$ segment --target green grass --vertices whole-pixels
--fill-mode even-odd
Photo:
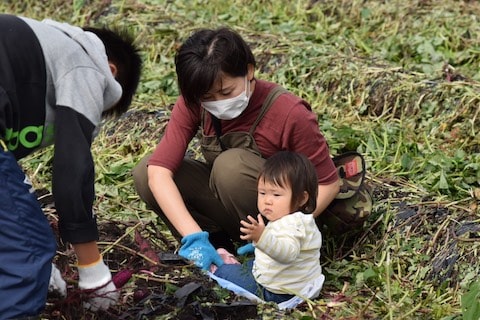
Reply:
[[[371,319],[479,319],[478,230],[465,231],[468,222],[475,226],[479,220],[480,182],[480,36],[479,28],[480,4],[475,1],[398,1],[340,1],[223,1],[219,0],[177,1],[87,1],[32,1],[2,1],[0,11],[38,18],[53,18],[76,24],[114,24],[132,28],[143,51],[144,67],[141,84],[132,109],[151,111],[166,110],[178,95],[173,62],[174,50],[195,28],[228,25],[241,33],[251,45],[257,58],[257,77],[277,82],[309,101],[317,114],[321,128],[328,140],[333,154],[354,149],[362,152],[366,157],[376,200],[374,211],[363,232],[353,242],[334,240],[325,234],[324,263],[327,279],[322,297],[312,302],[308,311],[289,314],[293,319]],[[154,117],[146,123],[136,123],[123,130],[108,122],[93,146],[97,167],[98,212],[103,219],[154,219],[134,192],[130,171],[138,160],[156,146],[164,122]],[[38,187],[48,187],[51,148],[22,161]],[[446,74],[446,65],[451,67],[453,75]],[[111,132],[121,132],[123,136],[114,136]]]

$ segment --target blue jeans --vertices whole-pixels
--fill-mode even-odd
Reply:
[[[0,282],[0,319],[6,319],[33,316],[38,316],[45,307],[53,257],[56,249],[56,242],[51,228],[30,185],[25,182],[26,178],[11,152],[4,152],[0,146]]]
[[[285,294],[280,294],[274,293],[269,291],[259,284],[256,281],[252,273],[253,263],[254,259],[250,259],[243,264],[224,264],[215,271],[214,275],[234,283],[248,291],[254,294],[265,301],[271,301],[276,303],[280,303],[291,299],[295,295]]]

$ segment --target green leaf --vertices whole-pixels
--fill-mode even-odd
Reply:
[[[85,4],[85,0],[74,0],[73,3],[73,7],[75,11],[78,11],[83,8]]]
[[[467,292],[461,297],[462,315],[464,320],[478,320],[480,317],[480,282],[476,281],[476,282],[471,283],[469,287]]]
[[[445,175],[445,172],[442,170],[440,174],[440,179],[438,183],[438,188],[444,190],[448,190],[449,188],[449,184]]]
[[[371,268],[369,268],[365,270],[363,274],[364,274],[364,279],[366,280],[370,278],[375,277],[377,276],[377,272]]]

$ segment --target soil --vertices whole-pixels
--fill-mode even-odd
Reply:
[[[215,282],[175,253],[178,244],[169,232],[162,231],[156,223],[141,224],[136,221],[99,221],[100,240],[99,245],[105,260],[115,278],[120,274],[129,281],[120,285],[120,302],[108,310],[94,313],[84,309],[82,305],[90,296],[77,288],[78,277],[75,266],[75,257],[71,247],[62,243],[58,235],[57,218],[52,195],[46,190],[39,190],[38,197],[44,211],[57,235],[58,251],[54,261],[68,285],[68,294],[65,299],[54,293],[49,293],[46,308],[41,318],[50,319],[153,319],[158,318],[167,319],[265,319],[264,312],[255,304],[219,287]],[[476,257],[463,251],[464,245],[456,240],[459,236],[478,237],[480,233],[480,225],[466,211],[457,227],[433,230],[433,226],[443,226],[451,213],[447,206],[408,192],[395,181],[377,180],[371,183],[374,202],[389,201],[398,207],[392,228],[405,229],[405,233],[425,238],[425,248],[419,249],[431,257],[424,263],[429,266],[431,280],[441,284],[448,278],[451,286],[457,285],[459,272],[457,266],[458,257],[476,263]],[[381,241],[382,232],[375,232],[381,220],[382,210],[374,211],[363,228],[332,243],[327,240],[336,236],[324,234],[325,243],[322,254],[326,261],[348,259],[352,251],[366,245]],[[167,117],[165,112],[151,112],[135,110],[129,112],[111,128],[106,127],[107,135],[114,143],[128,132],[139,130],[145,139],[155,141],[163,131]],[[348,299],[335,287],[327,282],[322,290],[322,299],[333,302]],[[284,319],[288,313],[281,313],[272,306],[273,318]],[[299,305],[298,311],[308,311],[308,305]],[[413,205],[404,200],[409,198],[417,204]],[[129,152],[137,152],[135,144]],[[321,317],[329,319],[328,312]]]
[[[153,319],[159,317],[171,319],[262,319],[257,313],[257,306],[249,301],[221,288],[205,274],[175,253],[178,244],[169,232],[161,231],[159,226],[154,223],[140,224],[136,221],[98,221],[100,237],[99,246],[105,261],[111,270],[114,280],[123,277],[129,280],[119,288],[120,298],[118,303],[106,311],[92,312],[84,309],[82,304],[89,299],[93,293],[89,294],[78,289],[78,276],[75,266],[76,260],[72,248],[61,241],[58,231],[58,219],[52,194],[47,190],[37,190],[37,196],[57,238],[58,249],[54,261],[67,283],[67,297],[65,298],[54,292],[49,293],[45,310],[42,315],[42,319]],[[121,144],[126,133],[137,131],[147,141],[156,141],[162,133],[167,120],[167,112],[163,111],[156,112],[137,110],[131,110],[113,124],[105,124],[106,138],[109,144]],[[141,146],[132,145],[130,152],[136,152]]]
[[[174,253],[175,242],[163,233],[152,223],[141,225],[135,222],[105,221],[99,222],[100,250],[108,250],[104,255],[105,262],[112,271],[114,282],[123,279],[127,282],[118,286],[121,294],[119,302],[107,311],[91,312],[83,308],[82,304],[95,294],[83,292],[77,288],[78,276],[75,266],[75,257],[70,246],[63,244],[57,233],[58,251],[54,261],[67,283],[67,297],[65,298],[54,292],[49,293],[46,308],[41,317],[49,319],[152,319],[158,316],[170,314],[169,319],[257,319],[256,305],[248,301],[235,296],[220,288],[205,274]],[[52,203],[43,203],[53,230],[57,230],[57,219]],[[43,201],[51,196],[47,194]],[[127,235],[133,232],[133,236]]]

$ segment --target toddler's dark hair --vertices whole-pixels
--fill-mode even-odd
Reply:
[[[318,191],[318,180],[315,168],[309,159],[304,155],[299,153],[288,151],[281,151],[267,159],[262,170],[259,175],[258,180],[262,180],[265,182],[272,183],[283,188],[290,187],[292,191],[292,199],[291,206],[293,210],[299,210],[305,213],[311,213],[315,210]],[[303,197],[305,190],[309,196],[306,203],[302,204]]]

